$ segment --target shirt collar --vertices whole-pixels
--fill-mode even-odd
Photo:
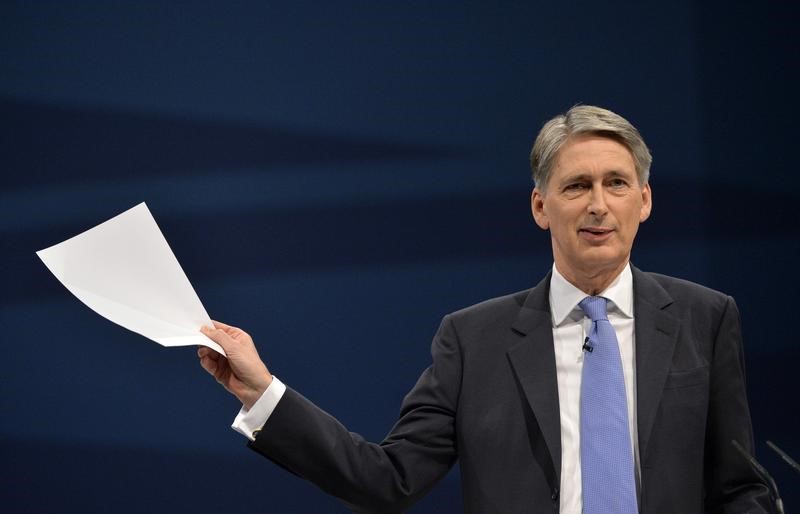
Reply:
[[[549,296],[552,315],[553,326],[559,326],[564,323],[569,315],[574,311],[580,311],[580,317],[584,316],[577,304],[588,295],[566,280],[553,264]],[[632,273],[629,262],[623,270],[599,296],[609,299],[608,312],[616,312],[627,318],[633,318],[633,286]]]

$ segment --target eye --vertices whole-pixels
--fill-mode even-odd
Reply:
[[[564,191],[578,191],[584,189],[588,187],[587,184],[580,182],[573,182],[575,183],[571,183],[567,184],[564,188]]]
[[[622,179],[623,178],[615,177],[617,178],[612,178],[608,183],[610,187],[615,188],[622,188],[627,186],[628,185],[626,180]]]

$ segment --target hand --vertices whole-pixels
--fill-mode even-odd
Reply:
[[[272,376],[259,356],[251,337],[241,329],[218,322],[213,320],[214,328],[202,327],[201,332],[221,346],[226,351],[226,357],[207,347],[200,347],[197,352],[202,367],[230,392],[240,400],[246,409],[250,408],[261,396],[272,381]]]

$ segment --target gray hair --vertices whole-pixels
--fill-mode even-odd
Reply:
[[[647,185],[652,157],[648,148],[638,130],[624,118],[609,110],[597,106],[575,105],[565,113],[556,116],[544,124],[535,141],[530,156],[531,169],[535,185],[545,192],[558,152],[570,136],[581,134],[593,134],[613,139],[626,146],[632,154],[638,179],[641,186]]]

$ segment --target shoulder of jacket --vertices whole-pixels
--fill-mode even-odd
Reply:
[[[501,313],[512,312],[516,313],[523,305],[531,290],[531,288],[513,293],[489,299],[483,301],[450,313],[445,317],[457,320],[462,319],[497,315]]]

